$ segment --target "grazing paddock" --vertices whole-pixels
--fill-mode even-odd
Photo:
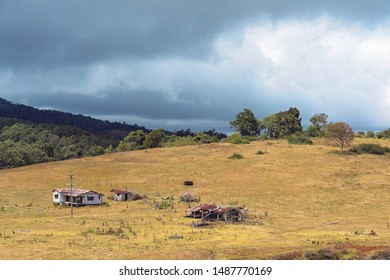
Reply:
[[[42,164],[0,171],[0,259],[270,259],[335,257],[347,259],[368,258],[390,248],[390,155],[342,155],[337,153],[337,148],[326,146],[321,139],[309,146],[292,145],[284,141],[252,142],[246,145],[235,145],[226,143],[144,150],[111,154],[102,156]],[[148,199],[133,201],[116,201],[105,199],[106,204],[100,206],[74,207],[74,217],[70,218],[70,207],[52,205],[52,189],[67,188],[69,173],[75,176],[75,187],[94,190],[110,198],[111,189],[127,189],[135,191]],[[244,222],[230,223],[216,222],[204,227],[192,227],[193,219],[185,217],[187,209],[200,203],[220,205],[224,207],[243,207],[247,210]],[[179,202],[179,197],[188,190],[201,202]],[[390,147],[390,140],[357,139],[357,143],[370,142]],[[168,207],[154,208],[165,197],[174,198]],[[244,157],[239,160],[232,160],[227,157],[236,153]],[[182,184],[190,178],[194,185],[189,187]],[[264,151],[260,157],[259,150]]]

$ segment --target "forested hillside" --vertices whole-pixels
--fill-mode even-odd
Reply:
[[[99,120],[89,117],[56,111],[48,110],[41,110],[31,107],[18,104],[14,104],[4,99],[0,99],[0,169],[15,167],[45,162],[103,154],[105,150],[115,148],[122,139],[130,132],[136,130],[140,130],[148,132],[146,128],[135,125],[130,125]]]
[[[12,118],[39,123],[74,126],[83,130],[95,133],[106,133],[111,134],[121,139],[131,131],[140,130],[149,131],[144,127],[116,122],[112,122],[100,120],[79,114],[78,115],[52,110],[41,110],[33,107],[20,104],[14,104],[4,99],[0,98],[0,117],[5,118]]]

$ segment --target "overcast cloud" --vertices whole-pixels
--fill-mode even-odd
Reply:
[[[382,130],[390,127],[390,22],[388,1],[277,1],[205,1],[165,0],[133,1],[117,0],[113,1],[81,0],[75,1],[34,0],[24,1],[0,0],[0,96],[17,103],[89,115],[100,118],[138,124],[153,128],[205,130],[213,128],[229,132],[228,122],[243,108],[251,108],[260,120],[267,115],[295,106],[300,110],[306,126],[311,115],[324,112],[328,114],[331,121],[346,121],[357,130]]]

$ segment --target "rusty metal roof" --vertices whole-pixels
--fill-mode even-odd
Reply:
[[[118,194],[128,193],[130,194],[132,193],[127,190],[119,189],[112,189],[111,192]]]
[[[91,192],[98,194],[102,196],[104,195],[91,190],[75,189],[75,188],[71,190],[70,188],[64,188],[62,189],[54,189],[53,192],[56,192],[61,193],[65,195],[72,195],[74,197],[80,196],[88,193]]]
[[[200,210],[208,210],[210,211],[215,210],[219,208],[219,206],[207,204],[199,204],[191,208],[187,209],[187,211],[194,212],[196,212]]]

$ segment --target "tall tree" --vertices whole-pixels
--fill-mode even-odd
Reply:
[[[153,131],[147,134],[145,139],[144,142],[144,147],[147,148],[155,148],[159,146],[163,142],[166,135],[165,134],[163,129],[159,128],[159,129]]]
[[[121,140],[117,148],[118,151],[125,151],[141,149],[143,146],[147,134],[142,130],[131,131],[122,141]]]
[[[310,118],[310,122],[319,130],[323,129],[327,122],[328,115],[324,113],[320,113],[322,114],[316,114]]]
[[[330,124],[328,127],[327,131],[326,136],[330,144],[337,146],[340,148],[340,153],[343,153],[346,146],[350,146],[353,142],[355,137],[355,134],[352,128],[347,124],[343,122],[335,122],[337,123]]]
[[[241,136],[259,136],[262,128],[262,125],[260,121],[256,118],[253,112],[249,109],[244,109],[243,111],[237,114],[235,120],[231,121],[230,122],[231,127],[236,131],[240,133]]]
[[[270,115],[264,118],[263,122],[266,129],[266,132],[269,138],[278,138],[288,136],[293,134],[297,132],[301,132],[303,129],[301,123],[300,113],[298,109],[294,107],[289,109],[288,111],[282,111],[278,113]]]

